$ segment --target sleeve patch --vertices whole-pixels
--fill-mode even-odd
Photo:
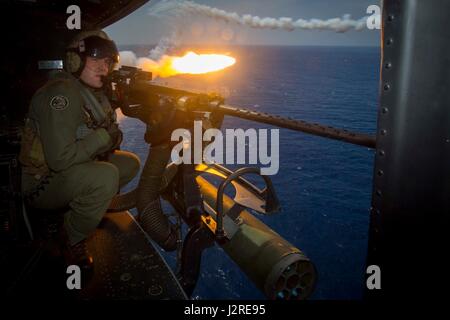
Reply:
[[[69,102],[68,98],[62,95],[59,95],[55,96],[51,99],[50,104],[51,108],[55,110],[63,110],[67,108],[69,104]]]

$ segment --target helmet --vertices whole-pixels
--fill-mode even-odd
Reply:
[[[114,63],[118,63],[119,59],[119,54],[115,43],[108,37],[106,33],[100,30],[94,30],[90,31],[82,32],[75,37],[66,49],[66,54],[64,66],[67,72],[73,73],[79,75],[83,69],[86,61],[86,57],[103,58],[110,57]],[[111,68],[112,71],[113,64]]]

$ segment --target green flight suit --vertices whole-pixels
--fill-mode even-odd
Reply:
[[[139,170],[140,166],[139,158],[131,153],[117,150],[109,156],[108,161],[98,161],[97,157],[110,149],[112,143],[108,132],[103,128],[87,127],[86,124],[91,120],[84,108],[85,104],[75,79],[64,72],[60,72],[33,96],[28,117],[28,124],[37,135],[42,145],[43,157],[48,168],[48,173],[42,176],[25,167],[22,181],[24,195],[32,207],[44,209],[58,209],[69,208],[64,217],[64,224],[70,243],[74,244],[86,238],[97,226],[101,220],[113,196],[118,192],[119,188],[132,180]],[[114,112],[101,91],[95,90],[94,95],[107,112]]]

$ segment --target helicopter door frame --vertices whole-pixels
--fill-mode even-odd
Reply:
[[[450,33],[448,25],[449,1],[386,0],[383,7],[382,52],[380,90],[380,105],[378,113],[377,143],[373,179],[373,186],[367,266],[375,265],[380,268],[381,290],[366,290],[366,297],[373,299],[397,299],[434,297],[448,270],[448,264],[442,257],[445,251],[444,244],[448,242],[448,220],[450,209]]]

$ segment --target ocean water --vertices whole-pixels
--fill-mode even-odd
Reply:
[[[361,299],[365,283],[365,264],[368,236],[372,175],[374,152],[367,148],[292,131],[280,129],[280,168],[278,174],[272,177],[282,208],[282,213],[267,217],[257,217],[306,254],[314,263],[318,272],[318,282],[311,299]],[[333,126],[363,133],[374,134],[376,129],[380,52],[379,48],[335,47],[227,47],[216,51],[232,54],[238,63],[224,71],[207,75],[179,76],[157,80],[175,87],[208,92],[215,91],[226,96],[228,104]],[[218,246],[204,251],[201,275],[193,295],[193,299],[264,299],[263,295]],[[144,163],[148,148],[143,139],[145,126],[136,119],[123,118],[120,123],[126,137],[121,148],[137,153]],[[269,126],[227,117],[222,128],[273,128]],[[149,47],[135,47],[120,48],[131,49],[141,56],[146,56]],[[175,265],[174,254],[163,253],[171,265]],[[136,177],[125,190],[135,187],[137,183]],[[196,48],[196,52],[208,52],[209,48]]]

